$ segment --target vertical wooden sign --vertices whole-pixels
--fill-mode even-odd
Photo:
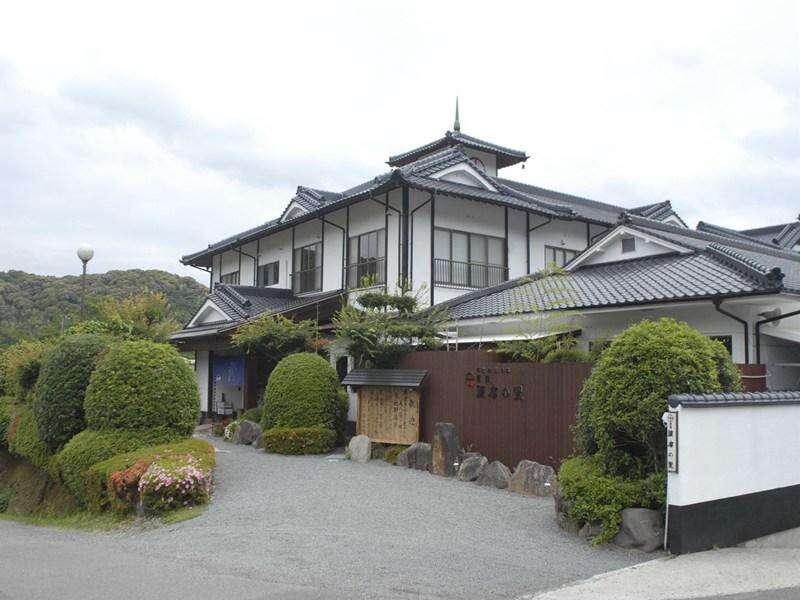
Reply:
[[[374,386],[363,386],[358,391],[359,402],[358,406],[357,433],[368,436],[371,440],[382,443],[409,445],[419,440],[420,408],[420,395],[418,390],[409,388]]]

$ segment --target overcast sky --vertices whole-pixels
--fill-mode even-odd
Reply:
[[[279,215],[298,184],[340,191],[386,170],[386,157],[435,139],[452,126],[454,97],[460,95],[462,132],[526,151],[532,156],[524,170],[517,165],[501,172],[507,177],[629,207],[668,199],[692,227],[701,219],[738,229],[791,221],[800,213],[800,3],[794,2],[501,3],[384,2],[170,3],[103,3],[25,1],[4,9],[0,30],[0,268],[58,275],[80,271],[74,248],[86,240],[97,249],[90,270],[142,267],[208,277],[178,263],[179,256]]]

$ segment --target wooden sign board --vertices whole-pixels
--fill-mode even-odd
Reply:
[[[363,386],[358,389],[358,405],[357,432],[367,436],[373,441],[383,443],[409,445],[419,440],[420,422],[420,394],[418,389],[397,387]]]

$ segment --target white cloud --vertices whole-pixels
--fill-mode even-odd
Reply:
[[[0,188],[2,248],[0,267],[58,274],[78,270],[73,248],[84,239],[98,246],[93,270],[142,266],[190,273],[176,262],[181,255],[278,215],[297,184],[340,190],[383,171],[385,157],[433,139],[451,124],[453,96],[461,95],[463,131],[530,152],[527,169],[511,168],[508,177],[630,206],[669,198],[688,221],[705,220],[742,228],[794,218],[800,181],[800,28],[796,3],[680,3],[491,4],[467,2],[383,4],[374,2],[265,4],[139,3],[125,13],[109,3],[31,3],[18,3],[0,25]]]

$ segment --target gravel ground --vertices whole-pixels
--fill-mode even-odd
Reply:
[[[431,598],[473,599],[508,598],[555,587],[655,557],[610,547],[596,548],[561,531],[555,523],[551,499],[531,498],[395,467],[378,460],[362,466],[341,457],[288,457],[266,454],[251,448],[213,440],[219,449],[215,500],[200,518],[165,527],[137,527],[109,534],[91,534],[38,528],[0,521],[0,598],[49,598],[90,600],[94,598],[217,598],[222,595],[244,599]]]

